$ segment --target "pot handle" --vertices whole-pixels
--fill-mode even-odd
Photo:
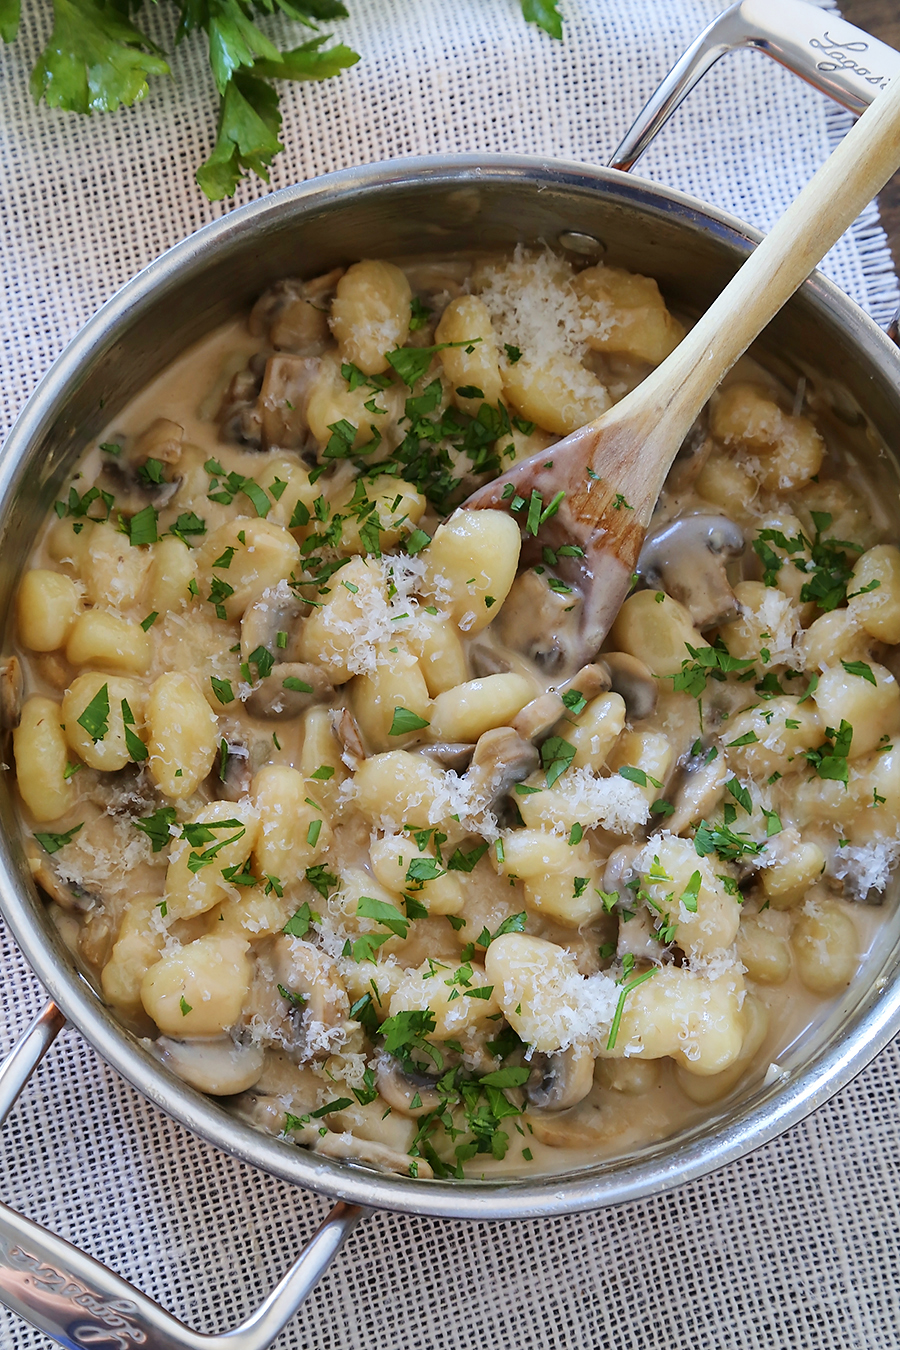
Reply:
[[[68,1350],[136,1350],[266,1350],[318,1282],[358,1220],[369,1211],[340,1202],[330,1212],[289,1270],[249,1320],[225,1333],[205,1334],[192,1330],[95,1259],[0,1203],[0,1302]],[[66,1020],[54,1003],[49,1002],[28,1028],[0,1068],[0,1121],[1,1125],[36,1067]]]
[[[628,172],[681,102],[712,66],[726,53],[743,47],[760,50],[851,111],[859,115],[900,71],[900,53],[833,13],[803,0],[739,0],[707,26],[659,85],[611,157],[608,166]]]

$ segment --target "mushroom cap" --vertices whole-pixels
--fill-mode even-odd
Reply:
[[[210,1039],[177,1040],[167,1037],[158,1037],[153,1047],[160,1060],[183,1080],[211,1095],[230,1096],[248,1089],[258,1081],[263,1070],[264,1052],[259,1045],[237,1043],[227,1036]]]
[[[550,1054],[536,1053],[532,1060],[533,1069],[525,1089],[528,1102],[538,1110],[553,1111],[563,1111],[575,1106],[587,1096],[593,1084],[594,1058],[590,1050],[583,1046],[572,1046],[565,1050]]]
[[[513,727],[498,727],[483,733],[476,744],[470,766],[465,775],[466,781],[472,785],[488,810],[497,810],[514,784],[524,780],[537,768],[539,761],[538,752],[530,740],[525,740]]]
[[[628,653],[618,652],[602,653],[602,662],[608,672],[609,688],[624,699],[627,718],[630,723],[651,716],[657,706],[659,683],[644,662]]]
[[[744,535],[739,526],[724,515],[697,513],[666,521],[648,532],[637,565],[637,572],[649,587],[659,586],[688,609],[695,624],[701,630],[728,621],[738,614],[738,605],[726,574],[726,561],[741,556],[745,547]]]
[[[424,1074],[405,1071],[393,1056],[380,1054],[376,1064],[376,1084],[380,1095],[391,1108],[408,1117],[417,1118],[439,1108],[443,1100],[435,1087],[433,1079]],[[418,1097],[419,1105],[414,1105]]]
[[[333,686],[322,668],[311,664],[285,662],[275,664],[271,673],[263,678],[250,693],[244,705],[250,715],[261,719],[274,720],[292,720],[301,714],[312,703],[329,699],[333,692]],[[286,685],[287,679],[293,683]]]

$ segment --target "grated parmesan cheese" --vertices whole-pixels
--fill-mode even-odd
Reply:
[[[519,246],[510,261],[485,269],[480,279],[479,293],[488,310],[502,342],[517,346],[527,355],[539,356],[544,364],[556,354],[580,358],[585,356],[587,337],[605,337],[615,322],[614,312],[597,301],[586,307],[573,286],[575,274],[571,264],[549,252],[533,253]]]
[[[834,876],[844,881],[845,892],[854,899],[863,900],[870,891],[883,892],[900,857],[900,839],[895,837],[862,845],[850,845],[836,851],[834,862]]]

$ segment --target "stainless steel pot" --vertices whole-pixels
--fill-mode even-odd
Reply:
[[[707,307],[760,237],[741,222],[690,197],[624,174],[682,98],[718,56],[738,46],[758,47],[857,112],[900,70],[900,55],[834,16],[797,0],[744,0],[711,25],[663,82],[605,170],[505,155],[408,159],[339,173],[273,194],[204,228],[140,273],[100,310],[52,367],[22,413],[0,461],[0,610],[8,612],[30,540],[82,448],[129,399],[186,346],[237,311],[280,275],[316,273],[371,252],[392,255],[512,244],[542,239],[655,276],[674,307],[692,312]],[[167,1072],[111,1015],[61,943],[34,888],[19,841],[10,775],[0,784],[0,909],[52,1000],[0,1069],[0,1123],[67,1017],[102,1055],[148,1098],[208,1141],[270,1173],[340,1201],[292,1268],[251,1320],[221,1337],[194,1333],[93,1259],[0,1204],[0,1301],[72,1350],[102,1345],[170,1350],[228,1346],[251,1350],[268,1346],[317,1281],[356,1221],[372,1207],[467,1219],[532,1218],[570,1213],[651,1195],[735,1160],[803,1118],[851,1079],[900,1028],[900,913],[886,919],[878,949],[853,987],[797,1052],[785,1054],[779,1075],[676,1138],[562,1176],[486,1183],[418,1181],[333,1161],[253,1130]],[[758,359],[785,379],[812,378],[894,501],[900,476],[895,458],[877,452],[900,441],[900,357],[888,338],[843,294],[817,274],[774,321],[754,350]]]

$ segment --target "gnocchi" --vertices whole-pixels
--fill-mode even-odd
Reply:
[[[30,867],[110,1007],[171,1069],[256,1125],[307,1148],[424,1178],[554,1170],[679,1132],[763,1077],[767,1064],[856,979],[879,917],[876,900],[900,837],[899,550],[880,523],[864,474],[846,476],[809,410],[746,361],[711,400],[704,442],[663,492],[652,537],[604,646],[588,665],[567,669],[582,603],[576,549],[545,529],[544,502],[471,512],[462,505],[474,488],[606,410],[676,346],[685,329],[655,282],[611,264],[579,266],[545,249],[426,265],[368,258],[311,280],[276,283],[213,350],[235,349],[223,375],[203,348],[159,382],[149,425],[138,402],[118,412],[102,438],[122,447],[113,469],[98,444],[86,449],[77,492],[58,503],[20,584],[9,645],[25,674],[20,707],[10,666],[4,690]],[[225,387],[219,411],[197,411],[197,390]]]

